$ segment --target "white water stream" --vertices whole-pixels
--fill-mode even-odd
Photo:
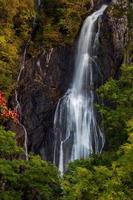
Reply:
[[[37,0],[38,7],[40,7],[41,3],[41,0]]]
[[[25,155],[27,161],[28,159],[28,145],[27,147],[28,143],[28,134],[26,129],[24,125],[22,124],[21,119],[22,114],[21,110],[21,106],[19,101],[17,89],[15,91],[15,98],[17,105],[16,104],[16,109],[20,116],[19,122],[18,122],[21,128],[23,129],[25,138],[24,137],[24,141]],[[21,75],[25,67],[26,56],[28,45],[30,44],[31,40],[31,34],[30,37],[24,50],[22,61],[21,67],[17,78],[17,84],[18,86],[21,76]],[[33,20],[33,30],[36,24],[36,15]],[[41,4],[41,0],[37,0],[37,5],[39,8]]]
[[[78,43],[78,46],[75,63],[75,73],[73,81],[72,88],[67,91],[66,93],[59,101],[56,108],[54,120],[54,127],[56,139],[55,145],[54,160],[55,163],[56,152],[58,148],[58,154],[59,158],[58,165],[62,175],[63,174],[67,163],[74,160],[82,158],[86,158],[90,155],[94,153],[101,153],[104,146],[105,140],[104,136],[97,123],[94,110],[94,93],[93,70],[93,65],[95,61],[93,59],[93,48],[97,39],[99,32],[99,24],[98,26],[98,30],[97,34],[95,33],[96,23],[98,19],[104,12],[108,5],[103,5],[101,8],[86,18],[82,28]],[[57,141],[60,137],[60,147],[57,146]]]
[[[28,159],[28,149],[27,144],[28,140],[27,142],[28,138],[27,131],[25,127],[21,122],[21,117],[22,115],[21,110],[21,106],[19,101],[18,94],[17,90],[15,90],[15,98],[17,105],[16,104],[16,109],[20,116],[19,119],[20,117],[18,124],[19,122],[20,127],[22,128],[24,132],[24,138],[25,136],[24,141],[25,155],[27,161]],[[27,49],[26,47],[24,51],[21,67],[18,75],[17,82],[17,86],[19,82],[21,77],[22,71],[23,71],[25,67],[25,62]]]

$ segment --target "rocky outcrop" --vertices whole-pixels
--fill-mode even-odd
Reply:
[[[21,105],[22,113],[22,122],[25,126],[27,130],[28,134],[28,149],[33,152],[41,154],[44,159],[52,160],[52,154],[53,147],[52,149],[54,139],[53,128],[53,119],[55,107],[58,100],[65,92],[70,85],[72,79],[74,62],[74,46],[61,46],[56,48],[50,49],[47,53],[45,50],[38,55],[38,57],[32,60],[28,60],[26,63],[25,68],[21,75],[21,79],[18,90],[19,92],[19,101]]]
[[[27,59],[25,64],[25,68],[21,74],[21,78],[18,89],[19,101],[21,105],[22,113],[22,122],[27,129],[28,137],[28,148],[29,150],[41,155],[45,159],[52,161],[53,159],[54,132],[53,129],[53,119],[56,105],[59,99],[66,91],[70,86],[72,80],[74,69],[74,62],[76,42],[70,46],[68,45],[60,46],[51,49],[46,52],[45,50],[41,51],[36,58],[32,59]],[[96,32],[100,27],[98,40],[97,41],[98,44],[96,48],[94,48],[95,53],[95,57],[94,59],[96,63],[94,67],[95,87],[97,87],[105,81],[110,77],[114,77],[118,75],[119,68],[123,61],[123,51],[125,43],[124,39],[125,39],[127,20],[125,16],[118,18],[114,15],[113,10],[113,6],[111,6],[103,17],[99,22],[100,26],[98,24]],[[22,132],[17,128],[17,133],[19,136],[19,131]]]
[[[108,9],[107,14],[105,15],[101,24],[100,38],[98,54],[98,61],[97,61],[101,67],[102,72],[103,76],[103,80],[106,81],[109,76],[110,78],[110,76],[115,78],[118,77],[120,67],[123,62],[124,57],[125,39],[126,34],[127,30],[127,17],[123,15],[124,16],[119,17],[115,16],[115,14],[113,10],[113,6],[109,8]]]

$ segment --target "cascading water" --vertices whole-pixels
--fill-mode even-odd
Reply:
[[[46,59],[46,67],[48,67],[50,62],[53,51],[53,49],[52,47],[48,53],[47,52]]]
[[[37,0],[38,7],[40,7],[41,3],[41,0]]]
[[[18,124],[19,122],[19,126],[23,129],[25,138],[24,139],[25,156],[27,161],[28,159],[28,134],[26,128],[21,121],[22,114],[20,102],[19,101],[17,89],[15,91],[15,98],[16,102],[17,106],[16,104],[16,109],[19,114],[20,118]],[[32,34],[31,34],[29,39],[24,50],[22,62],[21,66],[17,79],[17,83],[18,85],[21,77],[21,75],[25,67],[25,63],[26,59],[27,49],[30,44],[32,38]],[[33,25],[32,29],[34,30],[34,29],[36,25],[36,15],[33,19]],[[41,0],[37,0],[37,4],[39,8],[41,4]]]
[[[96,45],[95,42],[97,39],[99,28],[97,33],[95,33],[97,19],[103,14],[108,5],[103,5],[99,10],[95,12],[91,15],[87,17],[82,28],[78,44],[78,48],[75,63],[75,73],[73,81],[72,88],[68,90],[64,96],[59,100],[55,113],[54,120],[55,141],[54,156],[54,163],[59,166],[59,169],[62,175],[65,169],[67,163],[74,160],[87,157],[93,153],[99,153],[102,151],[105,141],[104,136],[97,123],[94,110],[94,93],[93,70],[93,66],[95,62],[93,58],[93,47]]]
[[[27,131],[25,127],[21,122],[21,115],[22,117],[21,111],[21,107],[18,97],[18,93],[16,89],[15,92],[15,98],[17,105],[16,104],[16,109],[20,116],[19,122],[18,122],[21,128],[23,129],[25,138],[24,141],[25,155],[27,161],[28,159],[28,153],[27,140],[28,136],[27,135]],[[22,64],[20,70],[19,75],[18,73],[17,84],[18,84],[20,80],[23,69],[24,71],[25,64],[26,54],[27,48],[25,48],[23,56]]]

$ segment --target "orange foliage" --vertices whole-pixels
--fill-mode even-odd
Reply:
[[[16,124],[18,121],[18,117],[19,117],[17,112],[14,108],[13,110],[9,109],[8,110],[7,103],[7,102],[3,93],[0,91],[0,118],[4,119],[4,120],[8,119],[12,119]]]

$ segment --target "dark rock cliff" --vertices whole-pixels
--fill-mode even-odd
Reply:
[[[74,62],[74,46],[61,46],[56,48],[50,49],[47,53],[45,50],[38,55],[38,57],[32,60],[27,60],[24,71],[22,72],[21,79],[18,90],[19,92],[19,100],[21,105],[22,113],[22,122],[25,126],[27,130],[28,134],[28,149],[33,152],[41,154],[43,158],[45,158],[52,161],[54,136],[53,131],[53,120],[55,108],[56,104],[59,99],[65,92],[70,85],[72,79]]]
[[[28,150],[42,155],[41,156],[45,159],[52,161],[53,159],[53,146],[54,142],[53,121],[54,114],[56,105],[59,99],[66,91],[70,86],[73,75],[74,69],[74,62],[76,42],[75,40],[74,45],[68,46],[70,45],[59,46],[55,48],[40,52],[36,58],[32,59],[27,59],[25,64],[25,68],[21,74],[21,78],[18,89],[19,99],[21,105],[22,113],[22,122],[27,129],[28,137]],[[95,65],[94,70],[95,86],[97,87],[105,81],[110,77],[117,77],[119,70],[119,68],[123,61],[124,52],[123,51],[125,43],[125,37],[127,26],[127,20],[125,16],[119,18],[114,15],[113,8],[113,4],[104,15],[99,23],[101,24],[99,38],[97,42],[97,47],[93,50],[95,50],[95,58],[94,58],[97,63],[98,69]],[[22,131],[19,127],[13,129],[16,129],[19,140],[23,135]]]

